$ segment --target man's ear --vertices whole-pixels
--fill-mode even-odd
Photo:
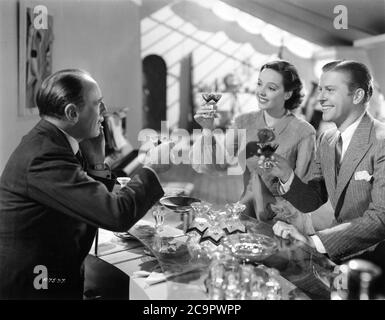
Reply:
[[[79,117],[79,113],[78,109],[76,105],[71,103],[71,104],[66,105],[65,109],[64,110],[64,114],[66,119],[70,121],[75,123],[78,121]]]
[[[290,99],[293,93],[293,91],[287,91],[286,93],[285,91],[284,99],[286,100]]]
[[[358,88],[358,90],[357,88],[353,94],[353,103],[356,104],[362,103],[363,100],[365,96],[365,92],[362,88]]]

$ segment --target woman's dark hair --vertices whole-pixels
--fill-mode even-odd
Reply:
[[[277,72],[282,76],[283,80],[283,84],[285,92],[292,91],[292,95],[289,99],[285,101],[284,107],[288,110],[292,110],[300,106],[304,96],[302,92],[303,86],[296,69],[293,65],[286,61],[281,60],[279,61],[273,61],[265,64],[261,67],[260,72],[261,72],[265,69],[271,69]]]
[[[73,103],[80,108],[84,107],[83,88],[84,90],[85,77],[90,77],[90,75],[85,71],[78,69],[67,69],[65,70],[61,70],[47,77],[43,82],[36,96],[36,101],[39,111],[40,116],[46,115],[47,116],[51,116],[61,119],[64,115],[64,110],[67,104]]]
[[[337,71],[345,73],[349,75],[350,79],[348,86],[351,93],[357,89],[362,88],[365,93],[363,104],[369,101],[373,93],[373,83],[372,77],[368,68],[362,63],[356,61],[346,60],[337,60],[328,63],[323,66],[322,71],[324,72],[333,71]]]

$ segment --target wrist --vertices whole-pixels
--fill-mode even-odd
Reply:
[[[89,152],[85,151],[87,150],[82,150],[82,154],[88,164],[93,164],[91,165],[99,164],[103,164],[105,160],[105,155],[103,151],[103,153]]]

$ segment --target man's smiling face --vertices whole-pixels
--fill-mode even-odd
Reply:
[[[343,123],[354,110],[353,96],[349,88],[349,75],[343,72],[335,71],[329,71],[323,73],[320,78],[319,87],[318,99],[321,105],[323,113],[323,120],[334,122],[338,126]]]

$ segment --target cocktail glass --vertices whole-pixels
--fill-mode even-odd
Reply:
[[[204,110],[205,111],[203,117],[208,118],[215,118],[216,116],[216,110],[214,107],[222,97],[222,95],[223,94],[210,92],[211,93],[202,93],[202,97],[204,101],[202,105],[202,110]]]
[[[211,93],[206,92],[208,93],[202,93],[202,98],[204,99],[206,103],[204,104],[215,104],[221,99],[222,95],[223,94],[217,93],[209,92]]]
[[[127,177],[117,177],[117,180],[122,188],[126,186],[131,180],[131,178]]]

